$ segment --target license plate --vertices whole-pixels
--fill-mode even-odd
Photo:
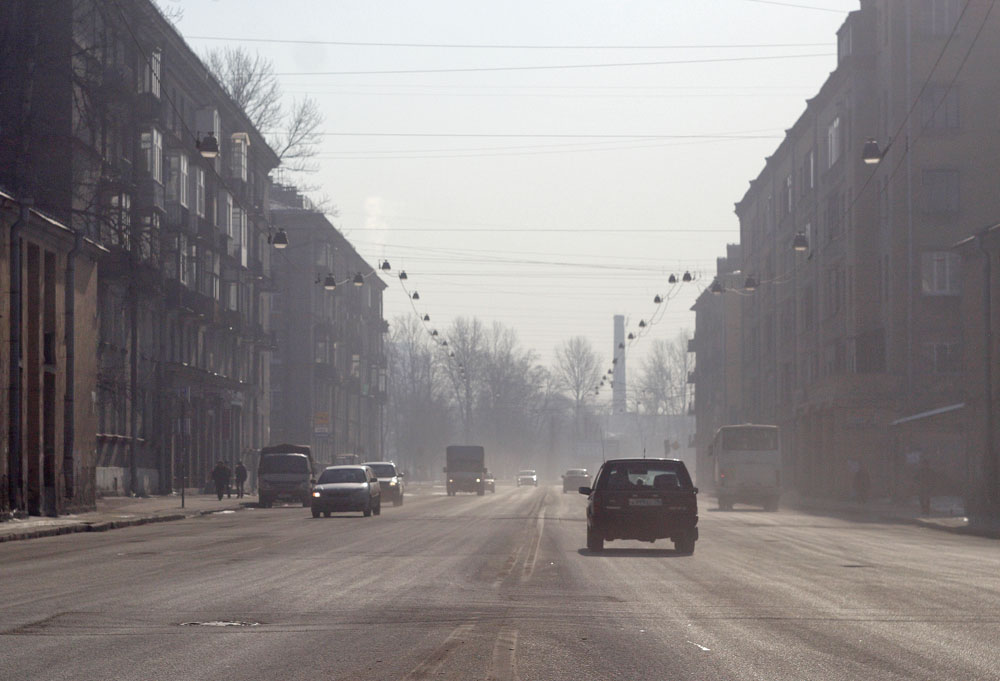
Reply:
[[[662,506],[662,500],[658,498],[633,498],[629,499],[629,506]]]

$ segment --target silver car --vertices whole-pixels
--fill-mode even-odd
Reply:
[[[381,514],[381,489],[376,475],[370,467],[363,465],[344,465],[342,466],[331,466],[324,469],[312,489],[311,508],[313,517],[318,518],[322,512],[328,518],[334,511],[361,511],[365,517]]]
[[[363,465],[369,466],[375,473],[378,478],[384,500],[392,502],[394,506],[402,506],[404,499],[404,475],[396,466],[393,462],[386,462],[365,462]]]
[[[537,475],[535,469],[524,469],[517,472],[517,486],[528,485],[537,486]]]

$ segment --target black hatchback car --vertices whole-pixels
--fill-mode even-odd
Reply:
[[[692,554],[698,537],[697,489],[693,485],[689,474],[683,462],[675,459],[617,459],[605,461],[597,473],[593,487],[580,487],[579,492],[588,496],[587,511],[587,549],[595,552],[603,550],[605,541],[627,539],[653,542],[657,539],[669,538],[678,553]]]

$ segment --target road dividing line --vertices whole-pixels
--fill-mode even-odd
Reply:
[[[539,551],[544,526],[545,514],[545,509],[541,508],[534,534],[532,538],[532,547],[525,561],[523,569],[522,580],[526,580],[530,578],[533,572]]]
[[[503,583],[513,570],[524,548],[520,543],[509,557],[500,571],[497,578],[493,584],[493,589],[499,589]]]
[[[486,678],[490,681],[520,681],[516,661],[516,653],[518,638],[518,631],[515,627],[506,626],[501,628],[494,646],[490,672]]]
[[[456,627],[443,642],[417,665],[408,672],[404,678],[408,681],[415,681],[421,679],[426,679],[436,675],[440,668],[445,664],[455,651],[459,649],[465,641],[464,640],[472,631],[476,627],[475,623],[468,623]]]

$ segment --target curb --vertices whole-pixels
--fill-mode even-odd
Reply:
[[[169,522],[210,515],[230,510],[235,511],[244,510],[246,506],[241,505],[234,509],[218,509],[159,515],[141,516],[133,518],[103,521],[85,521],[59,526],[42,528],[0,535],[0,543],[88,532],[103,532],[111,530],[156,523]]]

